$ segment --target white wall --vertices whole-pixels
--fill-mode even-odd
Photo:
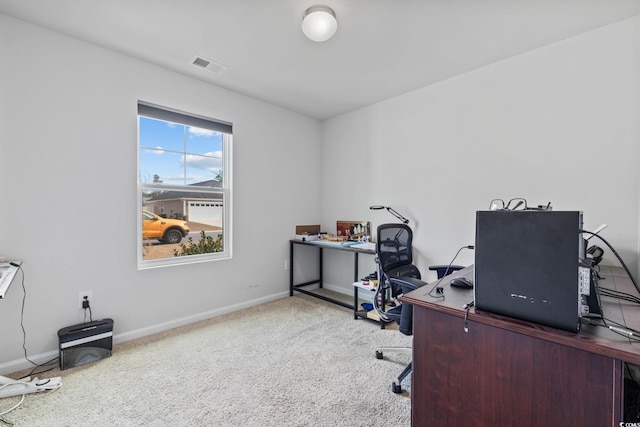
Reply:
[[[27,294],[24,318],[29,356],[39,361],[57,352],[57,329],[82,321],[82,311],[77,308],[80,291],[93,291],[93,319],[114,318],[116,340],[123,340],[288,294],[288,274],[283,267],[288,254],[288,239],[293,237],[295,224],[319,223],[320,165],[307,159],[320,156],[321,125],[318,121],[25,23],[0,14],[0,199],[0,256],[22,260]],[[227,121],[234,124],[234,258],[230,260],[140,271],[136,270],[136,211],[137,101],[142,100]],[[18,279],[0,305],[0,374],[24,368],[20,322],[22,290]]]
[[[331,230],[337,219],[371,220],[374,228],[381,223],[396,221],[385,211],[369,211],[368,206],[375,204],[389,205],[408,217],[414,230],[418,263],[424,275],[427,265],[449,262],[461,246],[474,244],[475,211],[488,209],[491,198],[525,197],[531,205],[552,203],[554,210],[580,210],[584,212],[585,229],[592,230],[604,222],[610,226],[601,234],[615,247],[633,271],[638,272],[639,211],[640,107],[640,17],[635,17],[465,74],[329,120],[323,124],[323,229]],[[463,250],[457,262],[467,265],[473,263],[473,251]],[[606,251],[608,261],[614,258],[603,243],[596,243]],[[330,280],[340,281],[337,273]]]
[[[491,198],[526,197],[532,205],[551,201],[555,210],[583,210],[587,230],[606,222],[610,226],[603,234],[637,272],[640,217],[639,153],[640,76],[640,18],[627,20],[329,120],[323,123],[16,20],[0,15],[0,229],[0,256],[23,260],[27,296],[24,317],[29,355],[40,361],[57,350],[56,330],[83,320],[77,307],[79,291],[92,290],[94,318],[114,317],[116,338],[124,340],[272,298],[288,294],[288,274],[283,267],[294,225],[321,223],[324,231],[333,231],[336,220],[371,220],[374,226],[395,219],[383,211],[368,211],[370,204],[389,204],[412,220],[419,267],[448,262],[460,246],[474,243],[475,210],[486,209]],[[136,271],[136,104],[138,99],[234,122],[234,260],[141,271]],[[20,314],[23,291],[18,280],[0,305],[0,374],[23,368]],[[342,266],[326,272],[326,281],[349,290],[352,262],[341,258]],[[457,262],[472,263],[473,251],[464,251]],[[362,273],[374,264],[366,257]],[[307,161],[321,155],[322,163]]]

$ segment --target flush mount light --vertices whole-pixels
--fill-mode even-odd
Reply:
[[[307,9],[304,14],[302,24],[302,30],[309,39],[316,42],[323,42],[331,38],[335,33],[337,29],[337,24],[335,12],[329,7],[321,5],[316,5]]]

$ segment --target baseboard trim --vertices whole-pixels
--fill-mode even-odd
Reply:
[[[323,288],[328,290],[347,295],[353,296],[354,291],[353,290],[353,286],[350,287],[352,288],[347,288],[343,286],[339,286],[325,283],[324,285],[323,283]]]
[[[114,344],[125,342],[193,323],[200,321],[210,319],[225,314],[237,311],[268,302],[283,298],[289,295],[289,290],[275,294],[216,309],[169,321],[143,328],[114,335],[113,340]],[[32,364],[23,358],[0,364],[0,375],[5,375],[26,370],[33,368]],[[35,363],[42,364],[50,361],[59,355],[58,349],[34,355],[29,355],[29,359]]]
[[[0,364],[0,375],[5,375],[31,369],[35,366],[23,358],[11,361]],[[54,351],[50,351],[34,355],[29,355],[30,360],[37,364],[43,364],[50,361],[59,355],[58,349]],[[44,374],[43,378],[47,377]]]
[[[205,312],[193,315],[151,326],[119,334],[114,335],[114,344],[125,342],[168,330],[200,321],[210,319],[225,314],[237,311],[264,303],[276,300],[288,296],[288,291],[260,298]]]

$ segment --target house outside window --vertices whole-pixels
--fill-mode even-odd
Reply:
[[[148,268],[231,258],[232,253],[231,202],[231,163],[232,126],[228,123],[143,102],[138,103],[138,219],[140,217],[138,235],[138,268]]]

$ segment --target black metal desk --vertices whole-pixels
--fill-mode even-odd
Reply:
[[[324,249],[335,250],[352,253],[354,261],[354,273],[353,282],[359,280],[358,267],[358,258],[359,254],[375,255],[375,250],[356,248],[348,246],[344,246],[325,244],[319,244],[307,242],[299,240],[290,240],[290,296],[293,296],[295,291],[309,295],[326,301],[331,302],[355,311],[355,306],[327,296],[316,293],[311,290],[304,289],[304,287],[317,284],[321,289],[323,286],[323,253]],[[319,278],[317,279],[297,284],[294,283],[294,245],[302,245],[314,247],[318,249]]]

